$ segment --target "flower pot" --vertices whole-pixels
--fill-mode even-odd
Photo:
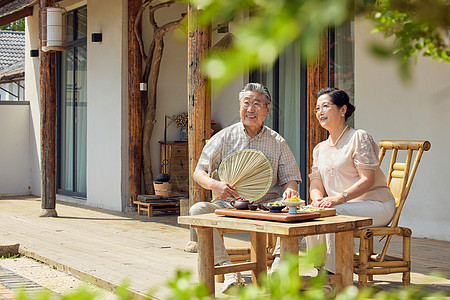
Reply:
[[[171,191],[172,185],[170,182],[162,182],[154,181],[155,196],[156,195],[165,197],[169,197],[171,195]]]

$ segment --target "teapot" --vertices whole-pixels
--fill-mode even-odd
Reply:
[[[248,209],[248,204],[249,206],[250,202],[242,197],[238,197],[238,198],[231,200],[230,203],[232,206],[239,210],[243,210]]]

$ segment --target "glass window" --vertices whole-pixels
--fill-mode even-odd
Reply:
[[[85,6],[68,13],[68,47],[67,52],[58,52],[58,105],[58,193],[71,195],[83,198],[86,198],[86,163],[87,105],[87,49],[86,45],[87,41],[86,22],[87,11]]]

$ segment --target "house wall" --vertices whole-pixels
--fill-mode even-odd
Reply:
[[[22,101],[10,104],[5,101],[0,101],[0,141],[0,196],[11,195],[28,195],[30,192],[30,157],[29,153],[30,135],[30,116],[29,103]]]
[[[450,203],[447,199],[450,192],[449,180],[450,176],[450,157],[447,152],[450,147],[449,135],[447,131],[450,126],[450,121],[448,117],[450,113],[450,68],[448,63],[433,61],[427,58],[419,57],[416,65],[412,66],[411,81],[403,82],[400,78],[398,72],[398,65],[392,61],[381,61],[373,57],[367,50],[369,43],[374,40],[380,41],[382,36],[369,33],[371,29],[368,21],[358,21],[356,25],[355,60],[355,100],[356,106],[355,123],[356,127],[368,130],[377,142],[382,139],[412,139],[427,140],[431,142],[431,149],[424,153],[400,220],[400,225],[413,229],[413,236],[450,241]]]
[[[29,108],[30,112],[30,142],[29,146],[30,168],[30,177],[31,194],[33,195],[40,196],[41,192],[40,169],[40,131],[39,78],[39,68],[40,62],[39,57],[29,57],[30,50],[39,49],[39,34],[38,21],[39,11],[38,6],[34,6],[33,16],[31,16],[26,18],[25,27],[26,25],[25,34],[25,87],[25,100],[30,102]]]
[[[127,42],[127,37],[122,28],[127,26],[127,0],[98,0],[87,2],[88,23],[87,28],[88,37],[87,48],[87,96],[88,100],[87,109],[87,205],[115,210],[122,210],[123,187],[122,176],[122,164],[126,155],[121,147],[123,140],[122,127],[128,127],[123,118],[123,103],[126,99],[127,87],[126,88],[127,73],[124,66],[128,57],[123,44]],[[92,43],[90,37],[93,32],[101,32],[103,36],[101,43]]]

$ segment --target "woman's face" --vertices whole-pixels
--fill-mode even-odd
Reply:
[[[341,115],[344,114],[345,116],[346,109],[345,105],[340,108],[334,104],[328,94],[324,94],[319,97],[316,103],[316,109],[315,107],[316,117],[322,127],[328,130],[339,127],[345,122],[345,118]]]

